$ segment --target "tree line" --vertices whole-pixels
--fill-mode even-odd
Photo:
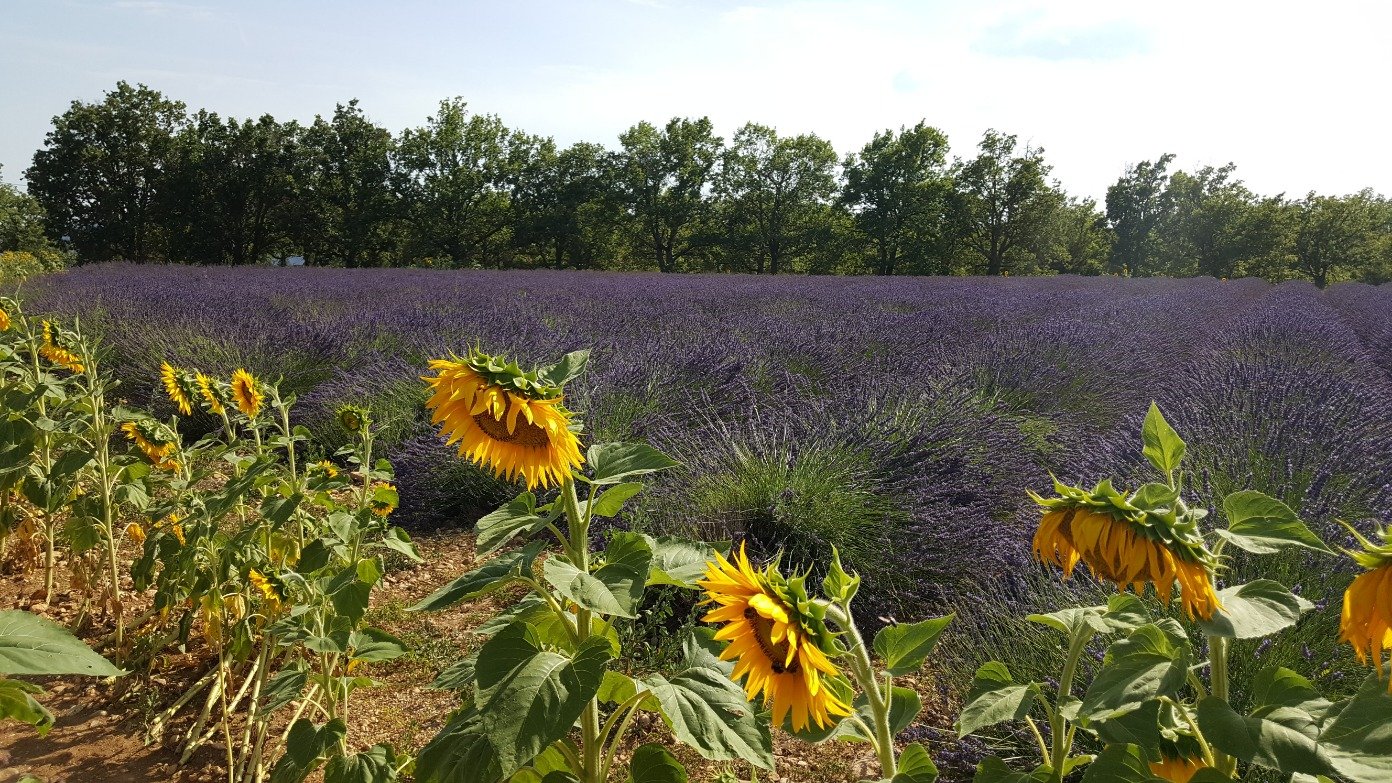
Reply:
[[[707,118],[675,118],[661,126],[642,121],[619,135],[615,148],[585,141],[562,147],[552,139],[509,128],[497,116],[471,113],[462,98],[446,99],[424,124],[395,134],[371,121],[355,99],[310,122],[226,118],[187,106],[143,85],[120,82],[98,102],[75,101],[57,118],[26,174],[27,194],[0,188],[0,251],[21,234],[34,243],[34,221],[42,220],[43,243],[62,247],[82,262],[117,260],[219,264],[264,263],[296,254],[322,265],[610,269],[768,273],[1209,275],[1381,282],[1392,279],[1392,202],[1369,189],[1348,195],[1263,196],[1248,190],[1231,165],[1171,171],[1171,154],[1131,166],[1108,190],[1104,204],[1070,195],[1052,176],[1043,150],[996,130],[987,131],[969,156],[951,156],[947,136],[924,122],[878,133],[859,150],[844,156],[816,134],[788,135],[752,122],[722,139]]]

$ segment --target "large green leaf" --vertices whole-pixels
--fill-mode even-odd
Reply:
[[[389,633],[380,629],[368,627],[351,633],[348,639],[348,646],[351,650],[351,659],[367,663],[391,660],[407,654],[409,650],[403,641]]]
[[[876,636],[873,643],[874,652],[883,659],[887,671],[895,677],[914,673],[921,667],[943,631],[955,616],[950,614],[942,617],[932,618],[919,622],[886,626]]]
[[[411,611],[434,610],[443,609],[465,600],[469,600],[502,588],[511,578],[519,576],[531,576],[533,563],[545,546],[543,541],[534,541],[520,549],[490,560],[483,565],[444,585],[412,607]]]
[[[1319,728],[1315,719],[1307,712],[1298,708],[1278,706],[1265,710],[1263,717],[1245,716],[1238,713],[1227,703],[1216,697],[1208,697],[1198,704],[1197,721],[1204,735],[1213,746],[1246,762],[1287,773],[1328,774],[1333,772],[1330,760],[1319,746]]]
[[[898,771],[891,780],[891,783],[934,783],[938,778],[939,772],[925,748],[919,743],[913,743],[905,748],[898,759]]]
[[[706,667],[689,668],[670,678],[655,675],[643,681],[660,703],[662,716],[679,740],[695,749],[704,757],[714,760],[744,759],[764,769],[772,769],[772,746],[768,721],[759,719],[740,688],[722,670]]]
[[[318,767],[322,759],[346,737],[347,727],[341,719],[334,719],[321,726],[315,726],[308,718],[301,718],[291,726],[286,743],[286,751],[271,770],[270,783],[300,783]]]
[[[588,701],[596,695],[612,652],[609,640],[592,636],[583,642],[572,657],[542,648],[534,629],[520,621],[508,627],[488,641],[479,651],[475,672],[483,725],[505,777],[526,765],[548,746],[569,732]]]
[[[642,443],[603,443],[591,445],[587,452],[586,461],[592,472],[590,482],[596,485],[618,484],[637,476],[675,467],[678,463],[650,446]]]
[[[1158,777],[1152,773],[1144,753],[1135,744],[1110,744],[1103,748],[1100,754],[1089,764],[1083,777],[1081,783],[1164,783],[1164,779]]]
[[[26,611],[0,610],[0,674],[13,675],[46,675],[77,674],[95,676],[118,676],[126,673],[90,649],[80,640],[62,627],[44,618]]]
[[[714,550],[710,545],[670,536],[646,538],[652,551],[648,581],[650,585],[663,584],[695,589],[698,581],[704,577],[707,562],[714,559]]]
[[[1047,783],[1053,779],[1047,768],[1041,765],[1028,772],[1018,772],[1011,769],[1001,758],[990,756],[979,762],[972,783]]]
[[[582,349],[565,354],[557,363],[538,369],[537,378],[539,382],[548,386],[561,387],[584,372],[590,355],[590,350]]]
[[[1142,433],[1143,447],[1143,455],[1160,471],[1168,474],[1179,467],[1185,454],[1186,444],[1166,420],[1156,404],[1152,402],[1143,423]]]
[[[1307,527],[1289,507],[1281,501],[1254,490],[1243,490],[1227,495],[1223,504],[1228,523],[1228,529],[1216,529],[1216,533],[1240,548],[1256,554],[1271,554],[1286,548],[1297,547],[1328,553],[1332,550]]]
[[[1392,780],[1392,695],[1388,691],[1392,668],[1381,679],[1375,674],[1370,674],[1350,701],[1342,707],[1335,719],[1324,728],[1320,739],[1335,768],[1340,774],[1357,783],[1385,783]]]
[[[685,769],[665,747],[656,743],[648,743],[639,747],[634,751],[630,766],[629,783],[687,783],[688,777]]]
[[[643,484],[636,482],[626,482],[612,486],[601,494],[591,505],[591,511],[594,516],[603,517],[612,517],[618,514],[627,500],[636,495],[643,489]]]
[[[36,686],[15,680],[0,678],[0,720],[13,719],[34,726],[40,736],[46,735],[55,723],[55,716],[36,700],[32,696],[43,691]]]
[[[1297,708],[1309,714],[1317,721],[1322,721],[1333,705],[1318,692],[1309,680],[1292,670],[1281,667],[1270,667],[1260,671],[1252,682],[1249,701],[1252,705],[1251,714],[1260,718],[1273,709],[1282,707]]]
[[[644,536],[634,533],[619,533],[612,538],[606,552],[604,565],[592,574],[584,572],[561,556],[549,558],[543,568],[544,578],[559,592],[580,606],[602,615],[635,618],[648,577],[651,551]]]
[[[536,497],[530,492],[524,492],[494,511],[480,518],[476,524],[477,537],[475,544],[477,553],[481,556],[491,554],[519,533],[530,535],[540,530],[546,526],[548,519],[538,513],[535,503]]]
[[[393,783],[399,779],[396,769],[402,763],[389,744],[377,744],[365,751],[346,756],[335,756],[330,759],[325,770],[324,783]]]
[[[471,706],[451,717],[445,727],[421,750],[416,763],[416,778],[421,783],[495,783],[508,777],[503,770],[502,763],[483,725],[482,716]]]
[[[1314,608],[1314,604],[1292,593],[1280,583],[1265,579],[1259,579],[1248,583],[1223,589],[1217,593],[1222,608],[1209,620],[1197,622],[1207,634],[1228,638],[1247,639],[1269,636],[1295,624],[1304,613]]]
[[[1106,721],[1093,721],[1089,726],[1104,743],[1125,745],[1130,744],[1146,747],[1156,747],[1161,740],[1160,715],[1163,704],[1158,700],[1150,700],[1131,711]]]
[[[958,720],[958,734],[963,737],[982,728],[1010,720],[1021,721],[1029,712],[1039,691],[1038,685],[1032,682],[1023,684],[1015,683],[1005,664],[997,661],[990,661],[980,667],[975,674],[967,699]]]
[[[1175,695],[1185,683],[1190,659],[1188,642],[1183,630],[1174,620],[1166,620],[1141,626],[1109,646],[1101,669],[1084,695],[1079,714],[1095,721],[1114,718],[1138,708],[1147,701],[1163,696]]]

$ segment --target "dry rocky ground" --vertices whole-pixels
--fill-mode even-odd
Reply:
[[[156,670],[105,681],[71,677],[41,678],[47,694],[40,698],[57,717],[57,724],[46,737],[38,737],[29,727],[11,722],[0,724],[0,783],[13,783],[28,773],[47,783],[166,781],[209,783],[227,779],[222,748],[213,742],[202,747],[181,767],[175,744],[197,709],[186,709],[166,730],[163,744],[144,741],[152,719],[204,670],[211,655],[199,638],[184,649],[170,649],[158,657]],[[481,641],[470,631],[502,607],[498,600],[469,603],[436,613],[410,613],[406,608],[474,565],[473,535],[457,530],[416,537],[425,562],[394,569],[374,593],[370,622],[401,637],[412,649],[410,656],[367,668],[377,685],[355,693],[349,743],[359,749],[384,740],[415,753],[443,726],[456,697],[428,687],[438,672]],[[878,777],[873,755],[865,746],[840,743],[812,746],[782,735],[775,735],[776,772],[758,774],[758,781],[828,783]],[[77,591],[61,589],[50,603],[45,603],[40,569],[16,570],[12,561],[9,573],[0,573],[0,607],[26,609],[68,626],[78,618]],[[726,772],[748,781],[750,765],[707,762],[685,748],[678,751],[694,781],[714,781]],[[920,719],[940,729],[950,724],[949,711],[940,694],[924,680],[916,685],[927,707]],[[647,716],[630,735],[632,745],[671,738],[660,720]],[[99,616],[84,622],[78,634],[97,645],[110,630],[110,623]],[[137,595],[128,599],[126,612],[138,616],[150,598]],[[67,585],[71,571],[64,562],[58,584]]]

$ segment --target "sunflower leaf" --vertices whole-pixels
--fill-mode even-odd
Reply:
[[[1214,747],[1249,763],[1286,773],[1333,774],[1334,770],[1330,759],[1320,746],[1318,721],[1306,711],[1291,707],[1276,707],[1267,711],[1260,717],[1239,714],[1224,700],[1211,696],[1198,703],[1197,721],[1204,735]]]
[[[1392,693],[1388,692],[1388,677],[1392,677],[1392,665],[1380,676],[1376,673],[1369,674],[1351,700],[1347,702],[1334,720],[1324,727],[1320,739],[1336,770],[1345,777],[1355,781],[1384,781],[1392,779],[1392,723],[1387,719],[1392,713]]]
[[[41,692],[38,687],[12,679],[0,679],[0,720],[13,719],[34,726],[40,736],[45,736],[55,723],[55,716],[34,698],[33,694]]]
[[[768,722],[757,717],[756,711],[748,702],[743,691],[723,672],[715,668],[700,667],[688,669],[668,679],[660,675],[655,675],[643,681],[661,704],[661,715],[678,740],[692,747],[705,758],[713,760],[743,759],[764,769],[773,769],[771,736]]]
[[[127,674],[90,648],[66,629],[51,621],[27,611],[6,610],[0,612],[0,674],[48,675],[75,674],[94,676],[116,676]]]
[[[629,779],[630,783],[687,783],[688,777],[686,770],[668,750],[660,744],[648,742],[635,750],[631,761]]]
[[[873,643],[875,653],[884,661],[886,670],[892,675],[899,676],[914,673],[921,667],[947,625],[955,618],[950,614],[942,617],[928,619],[920,622],[885,626],[876,636]]]
[[[647,536],[652,553],[647,585],[668,585],[696,589],[698,581],[704,576],[707,563],[714,559],[714,549],[711,545],[670,536],[655,537]]]
[[[590,350],[586,349],[567,353],[556,363],[537,370],[536,374],[538,382],[549,387],[560,388],[570,381],[581,375],[585,371],[590,354]]]
[[[549,520],[538,514],[533,493],[524,492],[492,512],[480,518],[476,524],[477,537],[475,546],[479,555],[491,554],[509,541],[518,533],[532,534],[544,528]]]
[[[1034,683],[1015,683],[1005,664],[997,661],[990,661],[980,667],[975,674],[967,699],[958,720],[958,737],[964,737],[982,728],[1011,720],[1020,721],[1029,713],[1039,692],[1039,686]]]
[[[499,589],[515,576],[531,576],[533,562],[544,548],[545,542],[535,541],[520,549],[493,559],[436,590],[432,594],[411,607],[411,611],[434,610],[443,609],[462,601],[471,599]]]
[[[919,743],[913,743],[905,748],[898,760],[899,770],[891,780],[891,783],[933,783],[939,778],[939,772],[925,748]]]
[[[1170,474],[1180,466],[1186,451],[1186,444],[1166,420],[1156,404],[1152,402],[1144,421],[1142,430],[1143,454],[1161,473]]]
[[[979,762],[972,783],[1046,783],[1052,779],[1049,769],[1045,766],[1041,765],[1028,772],[1017,772],[1009,768],[1003,760],[997,757],[991,756]]]
[[[1164,779],[1158,777],[1151,772],[1148,761],[1143,751],[1135,744],[1108,744],[1089,765],[1082,779],[1082,783],[1164,783]]]
[[[544,578],[563,595],[581,607],[603,615],[635,618],[647,582],[652,554],[644,535],[626,532],[614,535],[606,551],[605,564],[592,574],[584,571],[560,556],[549,558],[543,566]]]
[[[1215,529],[1216,533],[1236,546],[1255,554],[1271,554],[1286,548],[1297,547],[1332,554],[1328,546],[1306,526],[1286,504],[1261,492],[1253,490],[1242,490],[1226,496],[1223,502],[1224,511],[1228,521],[1228,529]]]
[[[587,480],[594,485],[618,484],[630,478],[675,467],[678,463],[659,451],[646,444],[612,442],[591,445],[587,452],[586,461],[594,474]]]
[[[613,517],[621,510],[624,503],[643,489],[643,484],[636,482],[626,482],[614,485],[592,501],[591,511],[594,515],[602,517]]]
[[[1314,604],[1290,591],[1282,585],[1272,580],[1261,579],[1225,589],[1217,593],[1221,607],[1210,620],[1200,620],[1197,624],[1208,634],[1227,638],[1248,639],[1269,636],[1295,624],[1304,613],[1314,609]]]
[[[1080,715],[1092,720],[1106,720],[1113,719],[1139,708],[1147,701],[1163,696],[1174,696],[1185,683],[1190,661],[1190,649],[1184,630],[1173,620],[1166,620],[1140,626],[1108,647],[1102,667],[1085,694],[1080,707]]]

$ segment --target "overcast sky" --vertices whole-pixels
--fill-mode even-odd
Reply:
[[[725,0],[605,0],[478,2],[327,1],[0,0],[0,163],[5,181],[18,182],[54,117],[76,99],[96,101],[119,80],[144,83],[188,104],[237,117],[262,115],[308,121],[355,96],[372,119],[394,131],[421,124],[443,97],[461,95],[475,112],[497,114],[510,126],[568,143],[584,139],[616,146],[616,135],[637,121],[708,115],[727,139],[746,120],[771,125],[786,134],[816,132],[845,153],[861,148],[877,130],[925,121],[947,132],[955,154],[969,156],[987,128],[997,128],[1043,148],[1055,175],[1071,193],[1099,197],[1128,165],[1174,151],[1181,167],[1231,162],[1258,193],[1350,192],[1367,186],[1392,194],[1392,158],[1387,151],[1392,45],[1392,2],[1308,2],[1003,0],[795,2],[733,2]]]

